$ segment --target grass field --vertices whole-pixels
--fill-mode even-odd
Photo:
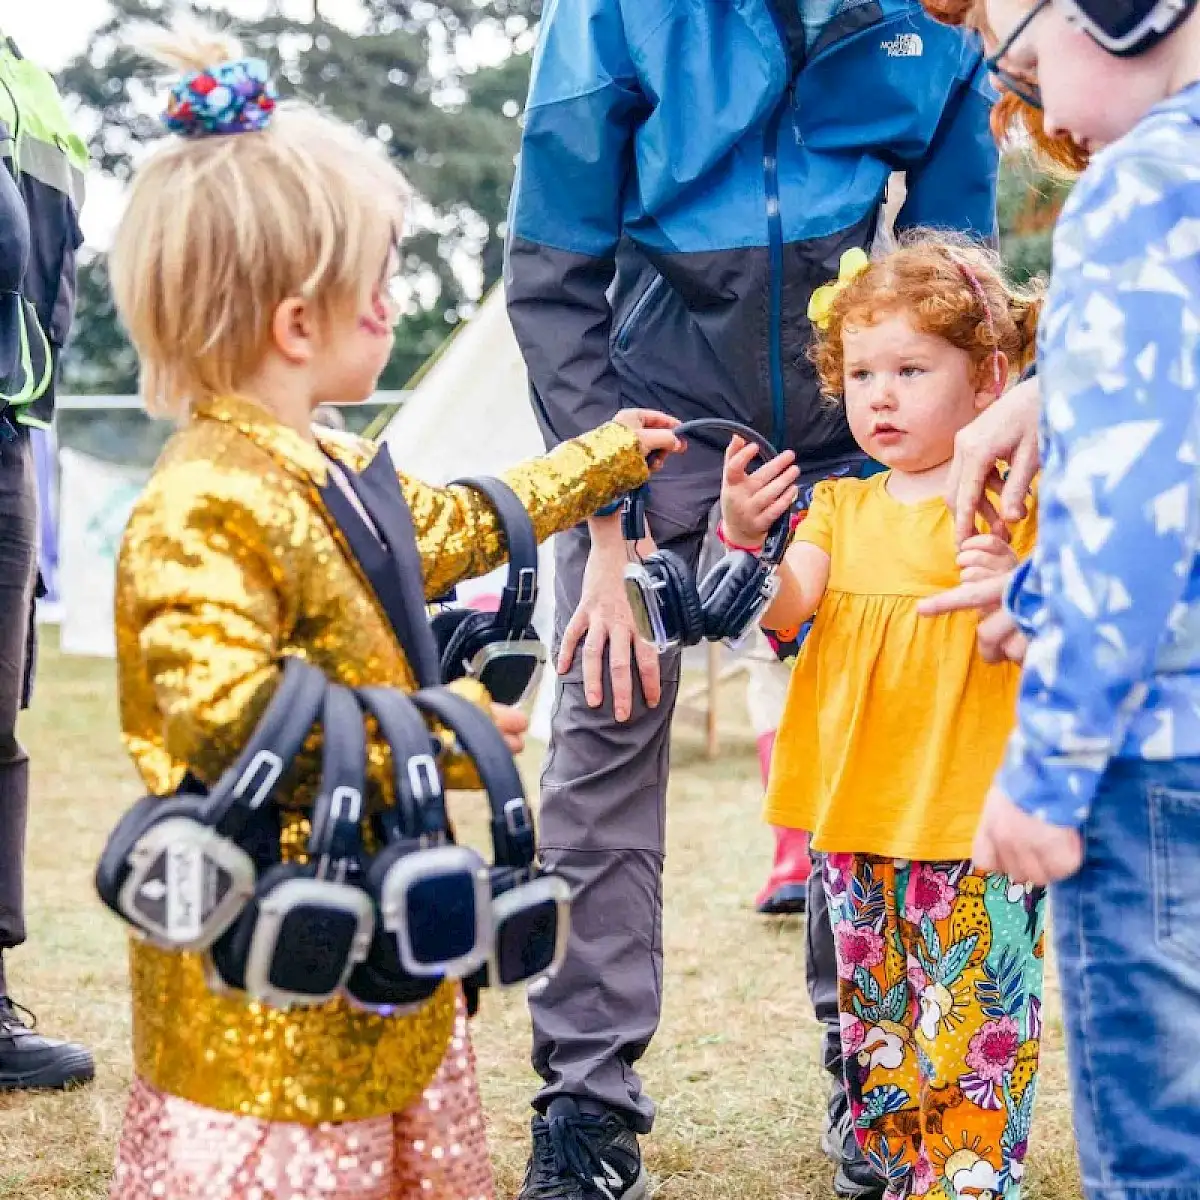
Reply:
[[[657,1128],[644,1148],[661,1200],[828,1200],[830,1167],[816,1147],[825,1092],[818,1064],[818,1032],[803,989],[802,928],[797,920],[768,921],[754,915],[750,903],[769,860],[769,832],[759,823],[757,770],[749,733],[734,727],[724,733],[720,759],[703,761],[699,732],[678,731],[670,796],[670,839],[666,887],[666,1002],[661,1030],[644,1064],[645,1078],[661,1109]],[[97,1200],[105,1196],[130,1073],[124,934],[93,896],[90,880],[97,853],[120,812],[138,793],[118,740],[113,671],[109,663],[63,658],[50,645],[44,650],[36,704],[21,733],[33,756],[36,775],[29,850],[30,944],[9,961],[10,987],[37,1014],[45,1031],[82,1040],[94,1049],[99,1067],[94,1086],[66,1095],[0,1096],[0,1199],[9,1200]],[[514,1194],[527,1154],[528,1099],[535,1081],[528,1063],[528,1019],[520,996],[487,995],[476,1029],[500,1197]],[[1080,1195],[1071,1142],[1057,996],[1051,983],[1039,1114],[1031,1163],[1028,1200],[1078,1200]],[[726,709],[741,711],[740,685],[734,684]],[[537,752],[528,753],[528,778],[536,780]]]

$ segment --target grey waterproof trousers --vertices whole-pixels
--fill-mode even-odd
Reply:
[[[533,1030],[533,1065],[546,1083],[533,1104],[542,1113],[556,1095],[567,1095],[616,1110],[637,1133],[649,1133],[656,1111],[634,1067],[653,1039],[660,1019],[663,986],[662,889],[670,728],[679,685],[681,655],[674,651],[661,659],[662,698],[658,708],[648,708],[641,697],[636,669],[631,717],[621,724],[613,718],[607,659],[604,664],[605,700],[602,708],[590,709],[584,696],[579,653],[568,675],[559,679],[552,722],[552,740],[542,775],[539,841],[544,857],[575,891],[569,952],[560,974],[530,1002]],[[825,1027],[825,1063],[837,1087],[842,1087],[836,968],[832,936],[819,869],[810,888],[807,946],[808,986],[817,1015]],[[671,513],[649,511],[650,530],[658,546],[675,551],[695,568],[720,474],[707,473],[686,490],[671,488]],[[578,604],[590,542],[585,525],[557,538],[555,654],[565,626]]]

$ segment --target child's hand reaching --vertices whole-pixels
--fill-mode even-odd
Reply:
[[[684,445],[671,431],[680,423],[679,419],[657,410],[628,408],[618,411],[612,420],[623,425],[637,434],[642,452],[647,458],[651,470],[657,470],[667,454],[681,451]]]
[[[992,533],[973,535],[962,543],[957,559],[962,583],[972,583],[1003,575],[1007,575],[1017,567],[1019,560],[1005,537]]]
[[[721,518],[726,541],[735,546],[756,549],[762,545],[768,528],[795,502],[798,490],[796,485],[800,472],[794,464],[795,456],[791,450],[783,452],[751,473],[747,470],[760,452],[757,446],[735,435],[726,450],[721,494]]]

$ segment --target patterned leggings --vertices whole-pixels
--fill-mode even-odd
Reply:
[[[867,1157],[887,1183],[886,1200],[922,1196],[934,1200],[1019,1200],[1034,1101],[1041,1028],[1044,894],[997,875],[973,871],[969,862],[914,862],[835,853],[826,857],[826,885],[837,950],[841,1025],[847,1083],[857,1135]]]

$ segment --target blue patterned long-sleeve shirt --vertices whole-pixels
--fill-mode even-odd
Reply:
[[[1039,365],[1043,402],[1038,544],[1009,587],[1008,606],[1030,640],[1019,699],[1017,724],[997,782],[1019,807],[1057,825],[1078,826],[1086,819],[1099,779],[1113,757],[1160,759],[1200,756],[1200,279],[1200,91],[1197,84],[1156,107],[1128,135],[1099,154],[1072,192],[1054,235],[1052,282],[1041,330]]]

